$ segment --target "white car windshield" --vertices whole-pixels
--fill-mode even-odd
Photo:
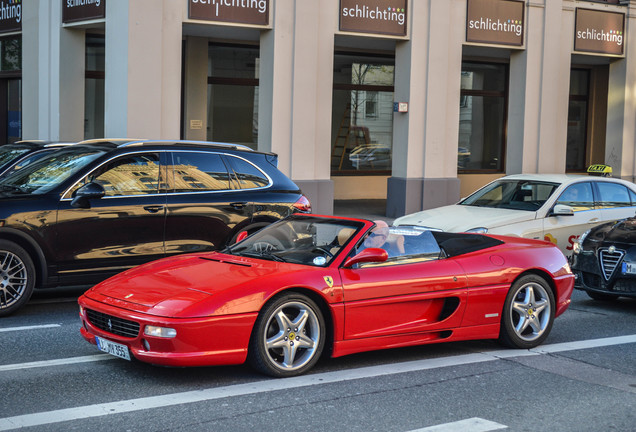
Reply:
[[[559,185],[558,183],[527,180],[500,180],[492,183],[477,191],[459,203],[461,205],[531,211],[537,211],[555,191]]]

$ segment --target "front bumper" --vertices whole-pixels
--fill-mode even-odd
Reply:
[[[257,312],[246,314],[180,319],[160,317],[129,311],[100,303],[82,296],[78,301],[84,312],[79,314],[82,322],[81,334],[89,343],[96,344],[95,335],[127,346],[135,359],[148,363],[167,366],[205,366],[241,364],[245,362],[252,329],[257,316]],[[98,328],[87,316],[88,309],[100,312],[116,319],[139,323],[139,331],[135,337],[126,337]],[[173,338],[164,338],[145,335],[144,330],[146,325],[175,328],[178,334]]]
[[[623,274],[619,265],[607,281],[602,274],[596,253],[582,253],[584,254],[573,255],[572,268],[575,278],[575,289],[602,294],[608,294],[617,296],[636,297],[636,275],[631,275]]]

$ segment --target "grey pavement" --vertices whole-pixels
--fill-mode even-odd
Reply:
[[[333,214],[337,216],[358,217],[373,220],[384,220],[390,224],[395,219],[386,216],[386,200],[374,200],[369,199],[365,200],[334,200],[334,210]]]

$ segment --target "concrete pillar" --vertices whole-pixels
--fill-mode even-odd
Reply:
[[[185,83],[184,87],[185,91],[184,100],[185,105],[184,126],[183,124],[185,139],[192,140],[201,140],[205,141],[207,138],[207,122],[208,116],[207,112],[208,76],[208,39],[197,37],[187,37],[185,47]],[[197,129],[199,122],[201,127]]]
[[[85,30],[60,27],[60,49],[59,56],[60,62],[59,85],[55,86],[59,102],[55,111],[59,113],[59,121],[54,125],[59,126],[51,139],[65,141],[79,141],[84,139],[85,99]]]
[[[309,2],[273,2],[273,29],[262,32],[259,96],[259,150],[276,152],[279,156],[279,168],[296,182],[311,201],[315,213],[331,214],[333,210],[333,183],[330,179],[330,159],[332,88],[334,34],[337,24],[337,11],[331,0],[316,0]]]
[[[62,0],[33,0],[23,3],[22,68],[22,139],[40,139],[56,141],[78,141],[83,139],[85,56],[84,31],[63,28],[61,22]]]
[[[526,49],[511,55],[510,68],[507,157],[506,164],[506,173],[565,173],[570,67],[574,33],[574,2],[569,0],[556,1],[550,0],[534,0],[527,3],[526,25]]]
[[[608,106],[606,136],[605,163],[613,167],[613,175],[630,181],[636,181],[636,153],[635,149],[636,143],[636,4],[632,3],[625,7],[627,12],[626,25],[625,58],[615,60],[610,63],[609,76]]]
[[[160,139],[178,139],[180,135],[182,14],[183,4],[173,0],[109,0],[106,5],[105,134],[109,137],[122,137]]]
[[[387,216],[396,217],[416,211],[453,203],[459,199],[459,181],[457,177],[457,154],[459,127],[459,107],[461,76],[461,47],[464,37],[465,27],[456,24],[465,22],[466,8],[465,0],[450,0],[442,2],[434,0],[412,1],[410,16],[412,22],[410,40],[396,44],[395,100],[409,103],[409,114],[394,114],[393,159],[393,176],[388,179],[387,192]]]

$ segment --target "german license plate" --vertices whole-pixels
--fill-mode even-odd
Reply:
[[[627,262],[623,262],[622,265],[622,273],[625,274],[636,274],[636,263]]]
[[[131,359],[128,347],[124,345],[96,336],[95,339],[98,347],[101,351],[112,355],[121,358],[125,359],[130,361]]]

